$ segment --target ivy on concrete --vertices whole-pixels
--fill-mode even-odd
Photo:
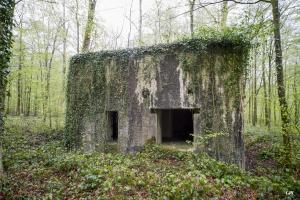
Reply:
[[[127,101],[126,95],[127,91],[126,82],[130,74],[129,66],[133,64],[133,60],[143,59],[146,55],[151,56],[156,60],[162,55],[173,54],[177,54],[183,71],[192,75],[192,84],[189,92],[194,93],[199,86],[198,79],[195,75],[200,71],[199,62],[203,56],[207,58],[213,55],[220,55],[225,61],[223,72],[232,71],[232,81],[227,82],[228,86],[236,84],[238,80],[235,78],[235,74],[241,73],[244,69],[249,49],[251,46],[250,41],[242,32],[237,29],[229,29],[222,32],[212,29],[198,29],[195,34],[195,38],[184,38],[178,42],[145,47],[125,49],[112,51],[93,52],[75,55],[71,58],[70,65],[70,69],[68,78],[67,99],[66,126],[65,142],[67,147],[72,148],[79,148],[82,144],[81,137],[83,136],[74,133],[80,133],[89,118],[95,117],[99,120],[98,124],[92,124],[93,128],[98,129],[101,133],[105,128],[105,112],[106,108],[102,107],[106,104],[107,87],[112,88],[117,95],[115,95],[123,109],[126,109]],[[105,144],[105,137],[97,135],[90,139],[100,144]],[[110,73],[104,70],[108,66]],[[188,56],[190,53],[197,56]]]
[[[182,50],[186,52],[204,52],[210,49],[218,48],[221,49],[225,49],[229,51],[240,51],[238,50],[247,51],[251,47],[250,40],[243,36],[242,32],[237,32],[231,29],[230,30],[219,33],[213,29],[211,29],[215,31],[207,30],[206,34],[198,33],[195,38],[184,38],[180,41],[168,44],[161,44],[153,46],[148,46],[137,48],[131,48],[119,50],[109,51],[93,52],[82,54],[75,55],[71,60],[71,65],[78,64],[87,60],[100,60],[110,58],[126,59],[131,58],[140,58],[146,55],[157,55],[174,51],[178,50]]]

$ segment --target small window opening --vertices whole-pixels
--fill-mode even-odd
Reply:
[[[118,112],[116,111],[109,111],[108,113],[107,111],[108,124],[107,122],[108,128],[108,137],[109,141],[117,141],[118,139]]]

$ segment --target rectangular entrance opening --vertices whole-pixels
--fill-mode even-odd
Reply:
[[[184,109],[164,109],[158,111],[159,113],[159,123],[161,137],[161,141],[164,142],[178,142],[193,141],[193,114],[192,110]]]
[[[107,114],[107,123],[108,139],[110,141],[117,141],[118,139],[118,112],[116,111],[108,111]]]

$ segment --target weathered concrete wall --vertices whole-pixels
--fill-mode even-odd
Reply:
[[[161,140],[158,121],[160,117],[158,110],[163,109],[194,109],[194,131],[197,151],[204,151],[220,160],[244,165],[244,148],[242,135],[243,131],[242,104],[244,75],[245,69],[246,53],[239,50],[233,50],[232,46],[227,47],[215,45],[207,46],[205,51],[187,49],[181,45],[160,52],[137,49],[119,52],[123,56],[117,56],[112,52],[105,52],[80,55],[72,60],[70,68],[67,96],[67,115],[66,122],[67,136],[75,141],[75,146],[82,146],[87,151],[97,149],[104,150],[107,133],[107,122],[106,111],[118,111],[119,120],[118,124],[119,136],[118,143],[120,152],[134,152],[141,149],[147,140],[155,137],[160,144]],[[81,56],[86,59],[80,60]],[[204,143],[203,137],[207,138]]]

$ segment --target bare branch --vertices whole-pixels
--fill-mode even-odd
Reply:
[[[262,2],[267,3],[271,3],[271,1],[269,0],[258,0],[250,2],[246,1],[248,2],[239,1],[235,0],[222,0],[224,1],[233,2],[239,4],[247,4],[245,5],[249,4],[247,5],[252,4],[256,4]]]
[[[184,15],[192,11],[195,11],[199,9],[204,8],[210,5],[219,4],[217,3],[221,3],[225,0],[223,0],[215,2],[203,3],[199,6],[192,10],[189,10],[174,16],[165,20],[161,20],[163,21],[167,21],[178,17],[182,15]]]
[[[192,10],[193,11],[195,11],[199,9],[204,8],[208,6],[217,4],[222,3],[225,1],[237,3],[235,4],[245,4],[243,5],[255,4],[263,2],[264,3],[271,3],[271,1],[269,0],[258,0],[249,2],[245,2],[234,0],[219,0],[221,1],[209,2],[203,3],[199,6]],[[182,15],[184,15],[192,11],[190,10],[184,12],[174,16],[165,20],[162,21],[164,21],[171,20],[178,17]]]
[[[49,3],[55,3],[56,5],[57,2],[53,0],[37,0],[39,1]],[[18,0],[14,3],[17,4],[21,2],[25,0]]]

